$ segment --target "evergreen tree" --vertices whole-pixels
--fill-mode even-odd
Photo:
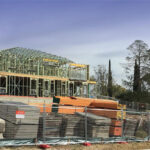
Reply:
[[[113,94],[112,89],[112,76],[111,65],[111,61],[109,59],[109,64],[108,77],[108,85],[107,89],[108,93],[108,96],[112,97],[112,92]]]
[[[134,71],[134,75],[133,88],[133,92],[140,92],[141,91],[141,87],[140,84],[141,86],[140,79],[140,71],[139,67],[137,63],[137,60],[135,59]]]
[[[150,52],[148,46],[144,41],[140,40],[136,40],[126,49],[130,50],[128,51],[129,53],[127,57],[126,58],[127,62],[128,63],[124,64],[124,66],[127,76],[127,80],[124,80],[124,85],[128,87],[130,88],[128,89],[133,89],[134,82],[133,84],[134,78],[133,70],[135,63],[135,59],[136,59],[138,67],[139,72],[138,74],[140,79],[139,82],[139,89],[140,91],[144,91],[145,90],[145,86],[143,82],[143,78],[149,69],[150,61],[149,62],[150,58],[149,54]]]

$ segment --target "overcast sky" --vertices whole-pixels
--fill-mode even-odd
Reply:
[[[126,49],[134,40],[138,39],[143,40],[150,45],[150,0],[0,0],[0,49],[5,49],[15,47],[22,47],[35,49],[66,57],[78,63],[90,64],[92,68],[97,65],[100,64],[108,65],[108,60],[111,59],[112,63],[112,71],[117,82],[121,84],[121,80],[124,76],[124,72],[120,64],[124,62],[128,53]]]

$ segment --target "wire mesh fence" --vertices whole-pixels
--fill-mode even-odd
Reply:
[[[29,105],[17,102],[0,102],[0,146],[4,144],[4,141],[6,146],[11,144],[14,145],[24,145],[44,143],[58,144],[71,143],[70,140],[73,143],[77,143],[89,141],[102,142],[112,142],[125,140],[126,141],[135,141],[137,140],[142,141],[149,140],[150,130],[150,113],[148,112],[127,111],[125,108],[115,109],[109,109],[90,107],[58,106],[60,105],[50,106],[46,106],[44,103],[43,106],[29,106]]]

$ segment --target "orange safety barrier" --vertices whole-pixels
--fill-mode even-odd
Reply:
[[[29,103],[29,105],[35,106],[39,108],[40,108],[40,112],[44,112],[44,111],[43,107],[44,103]],[[45,112],[50,113],[52,110],[52,104],[45,104]]]
[[[65,114],[75,114],[75,112],[84,112],[84,107],[80,107],[66,106],[59,106],[58,111],[58,113]]]
[[[122,128],[120,127],[114,127],[110,126],[109,135],[112,136],[121,136],[122,134]]]
[[[94,107],[92,110],[92,108],[88,110],[87,111],[96,115],[102,116],[114,119],[121,119],[122,117],[122,112],[121,111],[109,110],[99,110],[97,109],[96,111]],[[124,120],[126,116],[126,112],[123,112],[123,118]]]

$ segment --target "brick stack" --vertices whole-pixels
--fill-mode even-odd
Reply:
[[[0,117],[4,119],[6,121],[5,126],[5,130],[4,135],[3,133],[4,138],[9,139],[22,139],[37,138],[38,125],[39,121],[40,110],[36,107],[27,105],[23,103],[19,102],[1,102],[0,105]],[[24,118],[18,118],[16,117],[16,113],[17,111],[24,112]]]

